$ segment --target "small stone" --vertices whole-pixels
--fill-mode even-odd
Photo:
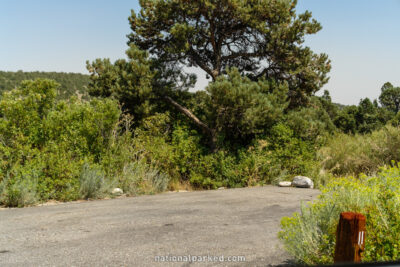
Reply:
[[[226,188],[224,187],[219,187],[218,190],[224,190]]]
[[[289,187],[293,184],[289,181],[282,181],[277,184],[281,187]]]
[[[303,176],[295,176],[292,183],[293,186],[303,188],[314,188],[314,186],[313,182],[310,178]]]
[[[111,193],[114,195],[122,195],[123,194],[123,190],[120,188],[114,188]]]

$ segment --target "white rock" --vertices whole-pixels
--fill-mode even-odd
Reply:
[[[296,187],[307,188],[314,188],[314,186],[313,182],[310,178],[303,176],[295,176],[293,180],[292,185]]]
[[[123,194],[123,190],[120,188],[114,188],[111,193],[114,195],[122,195]]]
[[[218,190],[224,190],[226,188],[224,187],[219,187]]]
[[[291,182],[287,181],[282,181],[277,184],[281,187],[289,187],[293,184]]]

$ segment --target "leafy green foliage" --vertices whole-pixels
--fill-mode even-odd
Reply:
[[[241,187],[245,185],[245,181],[242,181],[240,175],[238,175],[236,167],[236,158],[224,151],[220,151],[213,154],[203,156],[200,161],[196,166],[191,176],[190,181],[195,187],[200,188],[212,189],[216,189],[220,187],[228,187],[232,188],[237,187]]]
[[[230,150],[219,150],[218,152],[209,154],[207,148],[201,145],[199,134],[184,125],[172,125],[169,116],[165,114],[158,114],[147,118],[143,121],[143,125],[135,130],[134,150],[139,151],[146,160],[155,164],[157,168],[172,177],[170,188],[174,189],[174,184],[189,182],[195,188],[215,189],[219,187],[240,187],[274,183],[294,175],[305,174],[315,174],[319,166],[315,161],[313,146],[295,136],[292,130],[287,126],[280,124],[271,128],[273,134],[263,139],[254,140],[248,147],[243,147],[235,152]]]
[[[343,109],[334,120],[335,126],[339,129],[345,133],[352,134],[356,133],[358,130],[356,118],[356,114],[358,113],[358,109],[357,106],[351,105],[353,106],[348,106]]]
[[[399,242],[399,229],[400,217],[396,214],[400,204],[400,171],[399,167],[381,169],[377,176],[369,177],[364,176],[359,179],[349,178],[333,179],[327,186],[322,189],[322,193],[316,201],[302,206],[301,213],[296,213],[291,217],[284,217],[281,222],[282,230],[279,234],[280,239],[284,242],[285,247],[295,258],[298,262],[309,265],[333,263],[333,256],[336,238],[336,229],[340,213],[346,211],[361,212],[367,216],[367,236],[363,261],[370,262],[399,260],[400,256],[398,252]]]
[[[335,120],[334,119],[337,115],[341,106],[340,104],[333,103],[331,98],[330,93],[328,90],[324,90],[324,92],[322,96],[318,98],[321,108],[325,110],[329,116],[331,120]]]
[[[377,102],[371,102],[371,100],[367,98],[360,100],[359,106],[349,106],[340,111],[337,116],[334,120],[335,125],[341,130],[346,133],[363,133],[361,134],[369,133],[382,127],[390,120],[393,116],[392,112],[382,108],[378,107]]]
[[[120,121],[121,111],[116,101],[109,99],[92,99],[89,103],[72,97],[69,102],[56,100],[57,83],[49,80],[24,81],[20,87],[8,92],[4,93],[0,101],[0,181],[1,185],[0,200],[2,204],[10,206],[21,206],[51,199],[67,201],[82,198],[94,198],[106,195],[107,187],[113,183],[114,176],[122,172],[126,160],[133,162],[137,159],[130,154],[131,150],[122,148],[132,142],[129,131],[129,117]]]
[[[361,133],[368,133],[384,125],[379,121],[378,113],[378,109],[377,105],[375,105],[367,98],[360,100],[360,102],[358,108],[358,112],[356,115],[356,119],[358,123],[358,131]]]
[[[395,87],[391,84],[388,82],[383,85],[381,89],[381,93],[379,97],[379,100],[382,106],[383,107],[397,114],[400,110],[400,87]]]
[[[137,16],[133,10],[129,19],[132,31],[129,37],[128,60],[118,60],[112,65],[109,60],[98,60],[86,66],[91,74],[90,95],[116,98],[125,110],[134,116],[133,128],[139,126],[144,119],[157,113],[169,112],[175,121],[174,126],[182,124],[182,120],[189,118],[189,123],[183,122],[190,127],[196,127],[201,135],[201,144],[207,143],[210,151],[215,152],[219,149],[231,151],[249,145],[255,138],[266,134],[272,126],[279,122],[290,105],[291,109],[307,106],[312,95],[316,92],[328,81],[327,74],[330,69],[330,62],[325,54],[317,55],[303,45],[305,35],[318,33],[322,26],[313,19],[310,12],[297,15],[295,9],[297,1],[277,1],[273,0],[253,1],[210,0],[192,1],[167,1],[163,0],[151,1],[142,0],[140,4],[142,8]],[[187,92],[188,88],[194,84],[195,77],[184,72],[183,67],[201,67],[212,79],[205,92],[193,94]],[[186,108],[183,104],[189,105],[191,109]]]
[[[6,91],[14,89],[19,86],[20,83],[25,80],[46,79],[50,79],[55,81],[61,85],[58,89],[57,96],[60,99],[67,99],[70,97],[75,95],[79,97],[87,98],[88,96],[87,87],[89,83],[89,76],[84,74],[76,73],[68,73],[46,72],[25,72],[21,71],[13,72],[8,72],[0,71],[0,94]]]
[[[343,132],[353,134],[358,133],[365,134],[381,128],[388,123],[392,125],[398,125],[398,113],[400,105],[400,87],[394,87],[391,83],[387,82],[381,87],[381,94],[379,97],[380,107],[376,99],[372,102],[369,98],[361,99],[358,106],[346,106],[332,113],[332,106],[327,106],[326,101],[326,97],[322,97],[322,102],[328,112],[337,128]]]
[[[306,175],[311,171],[312,167],[314,158],[313,147],[308,145],[305,141],[296,137],[292,129],[287,126],[283,124],[278,124],[273,127],[270,136],[268,137],[269,143],[268,147],[271,152],[271,157],[273,161],[274,167],[288,172],[288,175],[298,175],[302,174]]]
[[[144,117],[150,114],[152,108],[151,100],[154,96],[151,85],[153,74],[150,68],[150,63],[145,52],[138,50],[135,46],[131,46],[127,51],[128,61],[123,59],[118,60],[112,65],[108,58],[103,60],[98,59],[91,63],[87,62],[87,68],[91,74],[90,77],[89,91],[92,96],[111,97],[118,100],[124,109],[131,113],[136,121],[140,121]]]
[[[285,124],[289,126],[292,130],[293,128],[294,135],[303,140],[318,146],[324,143],[327,136],[335,132],[336,128],[330,118],[328,113],[321,107],[317,106],[312,106],[305,108],[297,109],[289,112],[284,119]]]
[[[141,0],[142,11],[137,16],[133,11],[129,20],[132,28],[126,58],[111,63],[109,59],[99,59],[86,64],[91,76],[68,76],[86,80],[92,98],[75,97],[76,86],[62,81],[60,97],[60,85],[50,80],[25,81],[15,89],[5,92],[0,101],[0,203],[9,206],[21,206],[51,199],[67,201],[82,198],[99,198],[107,195],[113,186],[122,188],[129,195],[150,194],[181,187],[214,189],[220,187],[237,187],[269,184],[298,175],[312,176],[317,186],[325,183],[324,179],[332,174],[343,175],[375,172],[379,166],[398,159],[400,143],[397,129],[391,126],[382,129],[385,124],[400,125],[400,116],[397,112],[396,88],[387,83],[382,87],[381,108],[376,100],[362,99],[358,106],[343,107],[333,102],[327,90],[320,98],[314,95],[328,80],[330,62],[325,54],[317,55],[303,45],[305,36],[317,33],[322,26],[312,18],[311,13],[295,14],[296,1],[254,0],[201,0],[191,1]],[[204,90],[193,93],[187,90],[194,85],[196,77],[182,71],[186,67],[200,67],[213,79]],[[4,80],[0,80],[9,86],[12,82]]]

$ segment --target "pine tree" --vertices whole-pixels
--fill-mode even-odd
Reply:
[[[242,75],[246,75],[255,80],[262,77],[269,79],[274,79],[279,82],[286,81],[289,86],[289,97],[292,107],[304,104],[309,96],[315,93],[328,81],[327,74],[330,69],[330,62],[325,54],[318,55],[314,53],[307,47],[303,46],[305,36],[317,33],[322,27],[316,20],[312,19],[311,13],[307,11],[301,15],[296,15],[297,0],[140,0],[141,10],[138,15],[133,11],[129,19],[132,31],[128,36],[130,44],[134,44],[162,62],[172,63],[175,67],[190,66],[201,67],[214,81],[229,68],[236,67]]]

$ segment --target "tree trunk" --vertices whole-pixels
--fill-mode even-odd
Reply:
[[[191,111],[186,108],[182,106],[171,98],[165,95],[165,99],[175,107],[195,124],[208,136],[209,140],[209,146],[211,150],[213,153],[217,151],[216,140],[217,142],[216,136],[216,132],[215,130],[210,128],[193,114]]]

